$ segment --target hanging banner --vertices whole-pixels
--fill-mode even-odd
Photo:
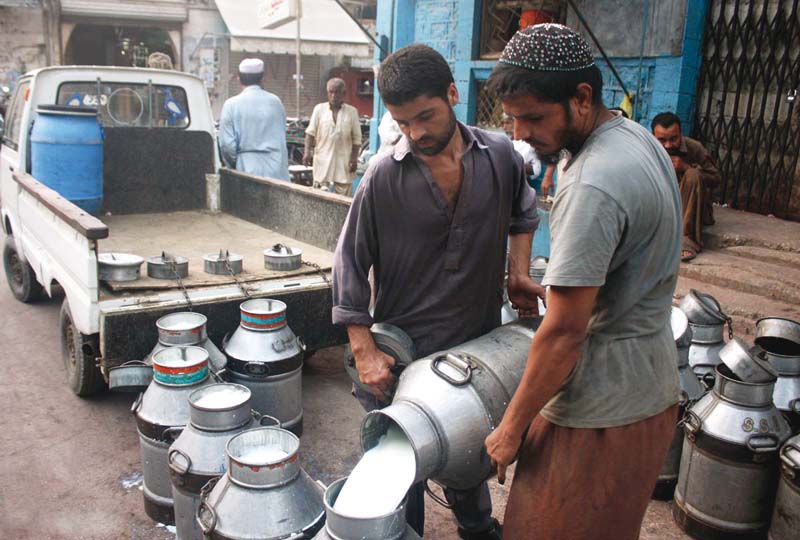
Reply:
[[[297,17],[299,0],[260,0],[258,6],[258,22],[260,27],[266,29],[273,29],[294,20]]]

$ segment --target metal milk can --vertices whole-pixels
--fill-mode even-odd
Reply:
[[[800,432],[800,323],[787,319],[770,317],[761,319],[757,321],[755,343],[764,349],[766,357],[778,373],[773,399],[776,406],[788,419],[794,433]]]
[[[347,477],[334,481],[326,490],[323,497],[326,518],[324,526],[312,540],[420,540],[419,535],[406,523],[406,499],[394,511],[376,518],[355,518],[340,514],[333,507]]]
[[[684,420],[685,435],[678,482],[676,487],[673,514],[680,527],[695,538],[763,538],[767,532],[778,476],[778,450],[790,435],[789,425],[773,404],[772,395],[776,377],[766,382],[742,382],[725,363],[717,366],[714,387],[689,410]]]
[[[273,416],[281,422],[282,427],[300,435],[302,431],[302,421],[303,417],[301,376],[303,361],[303,345],[288,326],[286,319],[286,303],[271,299],[255,299],[243,302],[240,306],[241,318],[239,326],[223,346],[228,359],[228,377],[230,381],[246,386],[252,391],[252,407],[260,413]]]
[[[725,325],[728,325],[729,338],[733,337],[732,321],[723,311],[719,303],[711,296],[692,289],[682,300],[679,307],[687,316],[693,335],[689,355],[689,363],[697,377],[710,389],[714,384],[715,368],[721,361],[719,357],[719,352],[724,346]]]
[[[681,420],[684,416],[686,411],[705,393],[706,389],[699,381],[690,368],[688,356],[692,338],[692,331],[689,326],[687,317],[679,308],[673,307],[671,314],[671,324],[678,354],[678,366],[681,389],[681,400],[674,437],[661,472],[659,475],[653,495],[653,499],[664,500],[671,500],[677,483],[684,434]]]
[[[131,410],[136,418],[140,444],[141,460],[144,478],[143,487],[145,511],[151,519],[164,524],[174,524],[172,489],[169,478],[168,453],[170,447],[189,420],[190,409],[187,397],[195,390],[209,383],[208,352],[201,347],[171,347],[158,352],[153,359],[153,381],[133,404]]]
[[[178,438],[169,448],[168,457],[178,540],[203,540],[203,534],[195,519],[202,487],[210,480],[224,474],[226,461],[225,446],[234,435],[260,425],[260,419],[255,418],[250,408],[251,394],[248,388],[235,384],[223,383],[208,385],[193,391],[188,398],[190,409],[189,423]]]
[[[227,472],[219,481],[212,480],[203,491],[196,519],[208,540],[303,540],[312,538],[323,526],[325,517],[321,486],[312,480],[299,465],[299,439],[289,431],[273,427],[264,427],[245,431],[231,438],[226,446]]]
[[[800,434],[788,440],[781,450],[781,478],[779,482],[775,502],[775,506],[768,535],[769,540],[796,540],[800,531]]]
[[[159,351],[168,347],[181,346],[198,346],[208,351],[210,367],[215,374],[222,375],[226,367],[227,361],[225,356],[207,336],[207,318],[203,314],[192,312],[178,312],[163,316],[157,320],[156,325],[158,332],[158,340],[152,351],[145,359],[145,363],[152,364],[152,357]]]
[[[415,482],[430,478],[445,486],[463,490],[474,487],[490,476],[492,469],[483,441],[499,423],[524,371],[534,331],[525,320],[499,327],[485,335],[456,347],[416,360],[405,369],[399,379],[392,404],[385,408],[368,413],[363,420],[361,431],[362,449],[366,451],[375,446],[391,424],[397,424],[414,447],[417,467]]]

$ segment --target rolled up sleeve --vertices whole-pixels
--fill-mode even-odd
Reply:
[[[374,215],[374,208],[371,195],[370,183],[371,167],[365,174],[356,193],[338,241],[334,256],[332,293],[333,297],[332,320],[334,324],[372,326],[373,319],[369,312],[371,292],[368,276],[375,257],[377,246]]]
[[[513,235],[518,234],[532,233],[536,231],[540,221],[538,213],[535,192],[529,185],[526,178],[524,164],[521,156],[512,148],[513,162],[512,161],[513,191],[513,196],[509,234]]]

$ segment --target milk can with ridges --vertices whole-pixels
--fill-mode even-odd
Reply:
[[[273,427],[261,427],[242,432],[229,440],[226,447],[227,471],[218,481],[211,480],[203,489],[197,515],[197,521],[208,540],[300,540],[312,538],[324,526],[325,514],[322,500],[323,487],[311,479],[299,465],[299,438],[289,431]]]
[[[497,328],[485,335],[448,350],[414,361],[401,374],[391,406],[368,413],[362,422],[361,435],[362,449],[366,451],[375,446],[391,425],[397,425],[408,439],[414,450],[417,468],[416,481],[430,478],[446,486],[458,489],[468,489],[476,486],[491,475],[492,469],[483,441],[499,423],[520,381],[526,365],[530,346],[534,333],[528,319]]]
[[[800,531],[800,435],[795,435],[782,447],[780,456],[781,462],[781,475],[776,496],[775,505],[768,536],[769,540],[796,540]]]
[[[678,477],[684,433],[681,420],[687,409],[705,393],[706,389],[699,381],[690,368],[688,357],[692,339],[692,332],[685,314],[679,308],[673,307],[671,314],[671,323],[677,351],[678,369],[681,388],[681,397],[674,437],[660,474],[652,497],[661,500],[668,500],[672,499]]]
[[[407,500],[403,500],[401,504],[393,511],[381,516],[368,518],[351,517],[338,512],[334,507],[337,498],[347,478],[341,478],[327,487],[323,497],[326,517],[324,526],[312,540],[419,540],[420,536],[407,524],[406,516]]]
[[[768,527],[778,475],[778,450],[790,435],[788,423],[772,403],[772,394],[776,378],[773,371],[772,377],[762,382],[744,382],[724,363],[717,367],[714,387],[687,412],[684,423],[685,435],[673,514],[680,527],[696,538],[765,538]],[[730,342],[730,346],[734,349],[740,348],[740,343]]]
[[[157,353],[153,359],[153,379],[145,392],[141,394],[131,409],[136,418],[144,479],[143,486],[145,511],[151,519],[161,523],[174,524],[174,514],[171,484],[169,478],[168,456],[169,448],[189,421],[190,409],[187,397],[195,390],[210,383],[207,351],[199,347],[171,347]]]
[[[304,346],[287,325],[286,304],[278,300],[268,299],[253,299],[240,304],[241,319],[239,327],[222,346],[228,359],[228,377],[230,381],[246,386],[252,391],[252,407],[260,413],[276,417],[283,427],[299,435],[302,433],[302,385],[301,380]]]
[[[261,417],[255,417],[250,405],[251,392],[244,386],[228,383],[208,385],[193,391],[188,398],[190,409],[190,421],[176,441],[169,448],[168,459],[174,504],[177,540],[203,540],[203,534],[195,518],[200,499],[200,491],[208,481],[224,474],[226,462],[225,445],[235,435],[245,430],[260,426]]]

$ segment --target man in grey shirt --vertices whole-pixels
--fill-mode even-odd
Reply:
[[[390,370],[394,360],[377,349],[368,328],[375,322],[386,322],[400,327],[412,338],[421,357],[479,336],[500,325],[504,272],[507,244],[509,249],[508,293],[512,303],[524,310],[534,309],[543,290],[528,277],[532,235],[538,223],[534,193],[528,188],[521,159],[507,137],[457,123],[452,108],[459,98],[448,64],[434,49],[421,45],[411,45],[392,54],[381,65],[378,84],[384,102],[404,135],[392,152],[371,163],[358,188],[335,252],[333,275],[333,322],[346,325],[361,382],[374,387],[376,396],[358,396],[368,409],[384,405],[376,398],[394,383]],[[468,491],[444,490],[457,518],[461,538],[488,539],[501,538],[497,522],[491,518],[491,504],[486,483]],[[422,535],[421,492],[418,486],[409,497],[409,523]],[[374,315],[369,315],[370,289],[368,279],[370,268],[374,269],[375,295]]]
[[[681,240],[681,203],[674,170],[666,152],[645,128],[608,111],[601,102],[602,78],[587,42],[566,26],[546,24],[527,28],[513,36],[490,78],[490,86],[500,95],[505,112],[515,119],[515,135],[548,156],[566,147],[572,155],[561,178],[551,215],[551,256],[543,283],[548,286],[548,310],[531,346],[527,368],[501,423],[485,442],[502,482],[507,464],[520,455],[504,519],[505,539],[636,540],[651,493],[674,434],[679,390],[677,355],[669,323],[672,297],[677,278]]]

